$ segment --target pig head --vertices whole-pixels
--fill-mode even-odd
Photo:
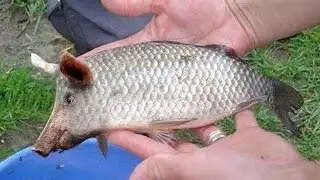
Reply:
[[[63,151],[72,148],[76,146],[85,140],[92,137],[97,137],[100,150],[105,157],[107,149],[106,144],[106,140],[103,135],[101,131],[77,133],[77,134],[71,131],[72,124],[71,119],[74,118],[72,113],[72,109],[67,105],[72,103],[74,96],[65,96],[61,97],[62,91],[57,88],[57,89],[54,107],[50,117],[47,123],[36,142],[34,146],[33,151],[44,157],[48,156],[52,152],[59,150]],[[58,76],[58,78],[63,79],[73,86],[77,87],[82,88],[90,87],[93,82],[92,74],[88,67],[83,63],[75,59],[70,53],[66,52],[61,57],[60,64],[51,64],[46,62],[38,56],[34,54],[31,54],[31,60],[33,65],[52,75]],[[58,86],[65,86],[63,83]]]

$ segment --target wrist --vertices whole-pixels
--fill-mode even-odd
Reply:
[[[320,13],[319,9],[320,5],[320,0],[307,0],[303,1],[299,0],[284,0],[280,1],[276,0],[271,0],[267,1],[261,0],[225,0],[233,14],[240,24],[245,31],[252,45],[251,49],[252,48],[266,44],[272,41],[287,37],[309,28],[314,26],[320,23]]]
[[[315,162],[309,162],[309,167],[311,170],[310,174],[308,175],[311,176],[309,179],[314,180],[319,180],[320,178],[320,164]]]
[[[303,162],[301,163],[295,163],[290,166],[286,165],[285,167],[278,167],[274,173],[272,173],[271,177],[274,177],[271,179],[278,180],[319,180],[320,178],[320,164],[317,164],[313,162]]]
[[[320,164],[317,164],[311,161],[306,163],[302,165],[300,166],[302,166],[301,170],[302,170],[300,173],[301,176],[299,176],[303,179],[308,180],[319,180],[320,178]]]

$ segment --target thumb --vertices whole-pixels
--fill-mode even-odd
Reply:
[[[180,179],[178,175],[182,172],[179,170],[182,165],[179,160],[179,157],[176,155],[164,154],[166,155],[157,155],[151,158],[149,158],[144,161],[136,167],[130,178],[130,180],[173,180]]]
[[[166,0],[101,0],[103,6],[113,13],[125,16],[136,16],[143,15],[149,13],[156,13],[160,12],[163,8],[165,4]]]
[[[244,131],[248,129],[249,128],[259,128],[257,121],[254,114],[251,110],[244,110],[235,115],[236,125],[237,130],[240,131]]]

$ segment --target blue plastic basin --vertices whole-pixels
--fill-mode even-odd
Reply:
[[[40,156],[31,150],[31,147],[26,148],[14,154],[0,163],[0,180],[70,180],[74,179],[81,180],[127,180],[134,169],[141,161],[138,157],[114,145],[109,144],[107,158],[104,158],[100,152],[97,145],[96,139],[88,139],[81,144],[74,148],[60,153],[57,152],[51,153],[48,157],[44,158]]]

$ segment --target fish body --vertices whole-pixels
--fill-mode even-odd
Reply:
[[[101,52],[93,56],[78,60],[68,53],[63,54],[57,70],[57,83],[55,105],[50,118],[35,146],[36,151],[44,156],[57,149],[68,149],[78,144],[87,138],[96,136],[109,129],[126,129],[138,132],[167,131],[178,129],[194,128],[211,124],[257,104],[261,104],[271,108],[293,133],[299,133],[298,129],[289,117],[289,113],[300,108],[303,103],[301,95],[291,87],[273,78],[262,75],[240,59],[232,49],[220,45],[200,46],[170,42],[146,42],[112,49]]]

